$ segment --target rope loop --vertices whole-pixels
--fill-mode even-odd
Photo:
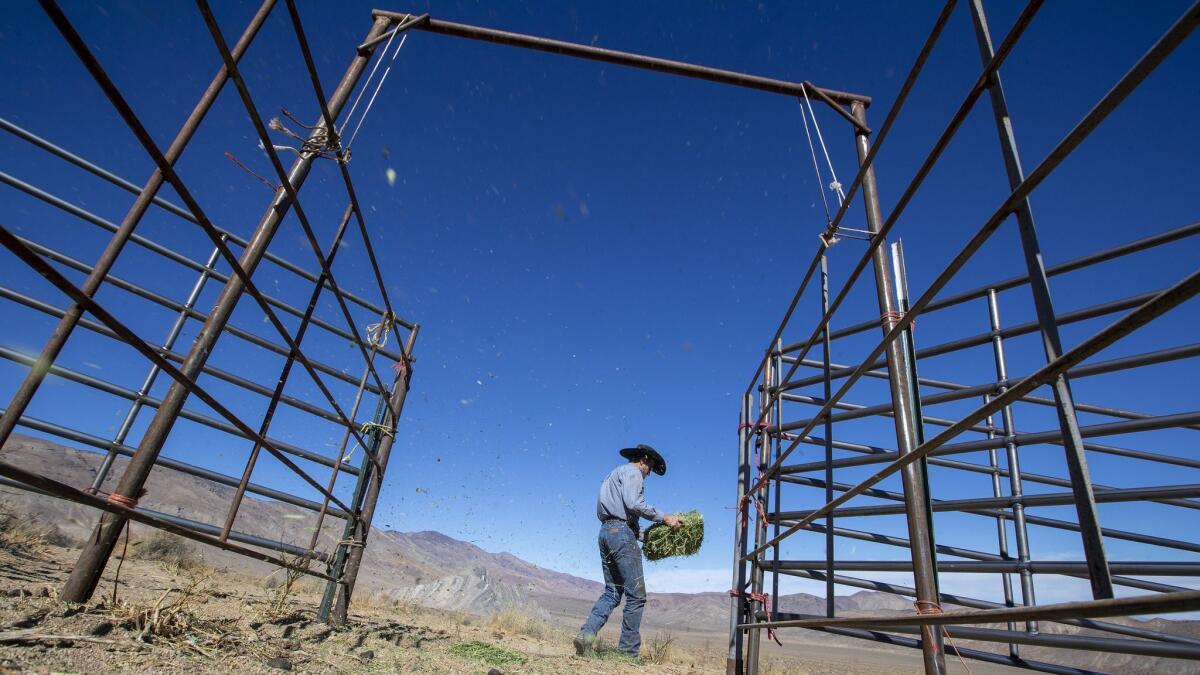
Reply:
[[[778,645],[782,647],[782,643],[777,636],[775,631],[771,624],[772,609],[771,608],[771,598],[770,594],[739,591],[735,590],[730,590],[728,594],[732,597],[738,597],[761,603],[766,611],[767,617],[766,621],[768,638],[772,640]]]
[[[914,603],[917,613],[921,615],[942,614],[943,610],[937,602],[925,600],[916,600]],[[945,625],[941,625],[942,632],[946,638],[947,642],[954,651],[956,655],[969,675],[972,675],[972,671],[966,663],[958,647],[955,645],[948,629]]]

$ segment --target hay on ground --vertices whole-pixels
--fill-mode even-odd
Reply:
[[[674,529],[662,524],[657,524],[647,529],[643,546],[643,553],[648,560],[655,561],[670,557],[681,557],[694,555],[700,550],[704,536],[704,523],[702,515],[696,511],[676,514],[682,521],[681,526]]]

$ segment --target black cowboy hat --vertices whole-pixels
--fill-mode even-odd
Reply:
[[[660,476],[665,475],[666,469],[666,463],[660,453],[652,447],[644,444],[640,444],[632,448],[626,448],[619,451],[622,456],[631,461],[636,461],[644,457],[648,460],[653,471]]]

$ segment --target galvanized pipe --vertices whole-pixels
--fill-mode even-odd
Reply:
[[[748,604],[742,595],[747,587],[744,556],[748,547],[746,528],[748,516],[743,514],[748,498],[751,479],[750,460],[750,442],[751,394],[743,394],[739,416],[737,478],[735,509],[733,571],[730,596],[730,620],[726,675],[744,675],[743,651],[744,633],[738,626],[748,617],[747,609]]]

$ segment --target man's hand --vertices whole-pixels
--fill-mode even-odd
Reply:
[[[676,516],[670,515],[664,515],[663,520],[665,524],[673,529],[679,528],[682,524],[682,520]]]

